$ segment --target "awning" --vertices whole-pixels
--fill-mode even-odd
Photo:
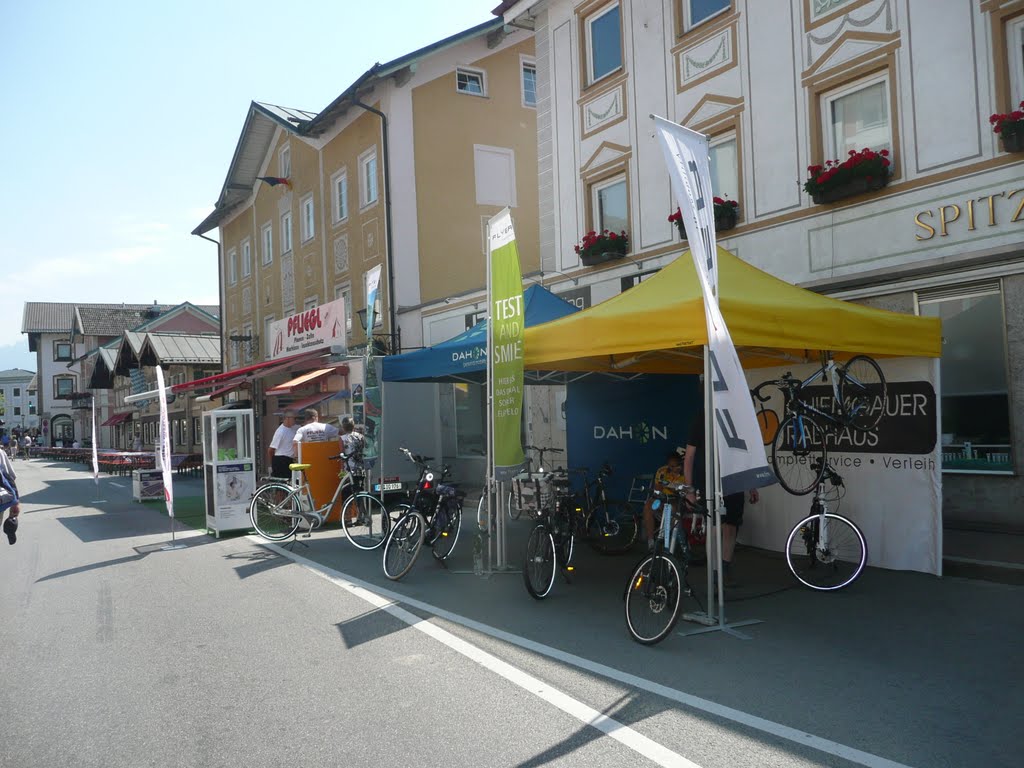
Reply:
[[[333,397],[338,393],[319,393],[287,405],[287,409],[299,412],[304,409],[313,407],[326,400]]]
[[[270,395],[292,394],[295,390],[320,379],[333,373],[348,373],[348,366],[344,364],[337,364],[339,365],[320,369],[305,373],[295,378],[266,390],[265,394]]]
[[[114,414],[100,425],[101,427],[108,426],[115,426],[123,422],[132,418],[132,413],[127,413]]]

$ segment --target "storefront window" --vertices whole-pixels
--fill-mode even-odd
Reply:
[[[480,457],[486,455],[486,425],[487,421],[485,387],[476,384],[456,383],[453,387],[456,434],[456,449],[458,457]]]
[[[918,295],[919,315],[941,318],[943,343],[940,371],[941,377],[942,465],[944,471],[1011,474],[1014,467],[1011,436],[1011,409],[1007,380],[1005,326],[1002,291],[999,282],[939,293]]]

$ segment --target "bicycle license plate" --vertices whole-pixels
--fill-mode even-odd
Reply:
[[[373,490],[375,492],[399,491],[403,490],[403,485],[398,477],[389,477],[383,479],[383,482],[374,483]]]

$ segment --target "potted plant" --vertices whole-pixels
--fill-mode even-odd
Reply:
[[[831,203],[847,197],[882,188],[888,184],[890,163],[888,150],[875,151],[867,148],[860,151],[850,150],[846,161],[830,160],[823,165],[808,165],[808,178],[802,186],[816,204]]]
[[[1001,137],[1004,151],[1014,153],[1024,151],[1024,101],[1021,101],[1018,109],[1008,114],[994,114],[990,116],[989,121],[993,128],[993,131]]]
[[[627,233],[623,231],[617,233],[606,229],[600,232],[592,230],[586,233],[580,242],[574,248],[584,266],[593,266],[621,258],[628,252],[629,240]]]
[[[716,232],[726,231],[735,228],[737,221],[738,205],[737,201],[715,196],[713,200],[714,206],[714,223]],[[676,225],[683,240],[687,239],[685,227],[678,207],[675,212],[669,216],[668,220]]]

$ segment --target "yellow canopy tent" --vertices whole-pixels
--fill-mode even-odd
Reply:
[[[786,359],[802,360],[827,349],[842,357],[851,355],[940,357],[941,353],[941,325],[939,320],[879,310],[830,298],[796,287],[753,267],[726,250],[718,248],[720,307],[744,368],[777,366]],[[622,372],[627,373],[700,373],[703,369],[701,348],[708,342],[701,287],[688,250],[680,257],[640,285],[584,311],[525,329],[525,368],[537,370]]]

